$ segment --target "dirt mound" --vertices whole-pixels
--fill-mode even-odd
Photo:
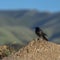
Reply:
[[[36,39],[32,41],[26,46],[21,49],[16,53],[15,54],[3,59],[4,60],[60,60],[60,45],[50,42],[43,40],[39,39],[41,40],[38,40]]]

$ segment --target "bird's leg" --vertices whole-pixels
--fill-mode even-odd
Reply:
[[[40,38],[36,39],[39,40],[39,39]]]

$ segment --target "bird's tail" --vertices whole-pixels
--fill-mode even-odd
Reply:
[[[43,35],[43,40],[44,38],[47,42],[49,40],[44,36]]]

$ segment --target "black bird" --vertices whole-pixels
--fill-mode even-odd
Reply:
[[[48,41],[47,37],[46,39],[46,34],[38,27],[36,27],[35,30],[35,32],[38,37],[42,37],[44,39]]]

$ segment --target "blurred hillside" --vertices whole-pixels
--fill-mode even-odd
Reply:
[[[39,26],[41,27],[44,32],[48,35],[49,40],[57,43],[60,43],[60,12],[55,13],[45,12],[40,12],[36,10],[19,10],[15,11],[0,11],[0,44],[12,43],[13,44],[18,43],[22,45],[24,45],[28,43],[30,41],[35,37],[37,37],[34,32],[34,27]]]

